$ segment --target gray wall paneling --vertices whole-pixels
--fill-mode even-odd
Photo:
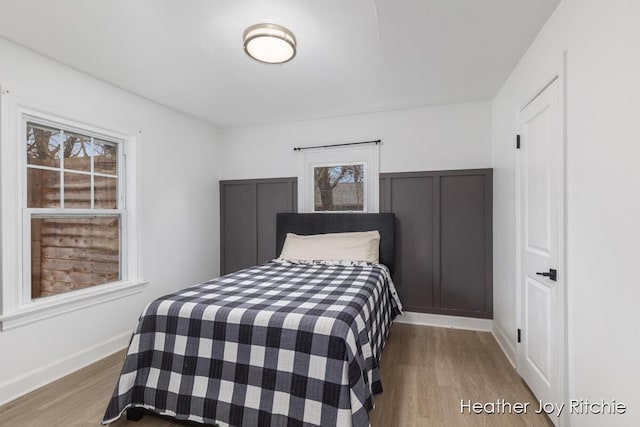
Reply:
[[[380,174],[380,211],[396,213],[396,271],[394,279],[405,308],[409,311],[486,318],[493,316],[492,274],[492,169],[486,169],[425,172],[390,173]],[[221,209],[221,273],[225,274],[275,258],[275,216],[277,212],[297,212],[297,178],[282,178],[276,179],[220,181]]]
[[[258,216],[257,219],[257,264],[263,263],[276,257],[276,214],[284,212],[297,212],[297,187],[296,178],[291,178],[287,181],[263,182],[256,182],[256,200]]]
[[[434,228],[431,222],[425,220],[425,216],[421,213],[434,211],[434,177],[416,177],[397,178],[388,179],[389,184],[380,188],[388,188],[390,196],[387,203],[391,204],[389,208],[380,211],[394,213],[396,217],[396,270],[394,281],[403,284],[401,294],[404,307],[409,311],[418,311],[422,307],[429,307],[433,305],[434,297],[433,277],[435,264],[434,251],[432,246],[427,243],[434,241]]]
[[[275,257],[275,224],[276,212],[297,212],[297,178],[286,178],[220,181],[221,213],[221,274],[225,274],[264,262]]]
[[[484,318],[491,318],[493,314],[492,274],[492,169],[487,169],[424,172],[390,173],[380,175],[380,208],[382,212],[394,212],[397,217],[397,270],[394,280],[406,310],[410,311]]]
[[[257,242],[256,236],[257,232],[256,224],[257,212],[255,205],[255,183],[241,182],[225,184],[221,183],[220,187],[221,205],[221,271],[223,275],[241,269],[251,265],[255,265]]]

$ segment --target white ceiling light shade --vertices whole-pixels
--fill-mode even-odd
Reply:
[[[266,23],[260,23],[252,26],[246,29],[243,36],[244,42],[244,49],[247,54],[254,59],[263,63],[276,64],[284,63],[290,61],[296,54],[297,41],[293,33],[285,27],[276,24]]]

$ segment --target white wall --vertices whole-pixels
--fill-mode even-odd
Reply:
[[[625,416],[571,416],[571,426],[636,426],[640,418],[639,367],[640,336],[638,332],[640,291],[637,267],[640,259],[640,140],[637,126],[640,116],[640,3],[636,0],[563,0],[505,84],[493,102],[493,153],[495,200],[494,210],[495,308],[496,323],[515,342],[515,199],[515,152],[513,146],[517,123],[517,108],[535,83],[560,56],[564,49],[568,52],[567,81],[567,170],[568,262],[566,275],[568,279],[569,384],[570,398],[597,400],[614,398],[627,404],[631,408]]]
[[[299,154],[293,151],[294,147],[383,139],[380,151],[380,172],[396,172],[491,167],[491,105],[487,102],[482,102],[347,116],[318,120],[294,122],[272,125],[225,129],[222,134],[224,163],[222,169],[222,179],[240,179],[297,176],[299,171]]]
[[[52,379],[56,375],[62,375],[79,363],[89,363],[126,344],[144,306],[155,297],[216,276],[219,270],[218,175],[220,160],[218,131],[207,125],[109,85],[31,52],[0,38],[0,84],[14,95],[35,101],[92,121],[104,119],[109,123],[121,123],[142,131],[141,167],[140,171],[142,252],[144,278],[150,282],[141,294],[91,307],[0,333],[0,404]]]

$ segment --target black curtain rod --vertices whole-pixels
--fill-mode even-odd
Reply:
[[[371,141],[367,141],[348,143],[335,144],[327,145],[316,146],[300,147],[296,147],[295,146],[294,151],[300,151],[310,149],[324,148],[328,148],[344,146],[358,145],[365,144],[377,144],[381,143],[381,140],[373,140]]]

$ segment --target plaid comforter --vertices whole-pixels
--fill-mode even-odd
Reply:
[[[402,310],[387,268],[378,264],[313,262],[295,263],[274,260],[262,265],[246,269],[157,299],[144,310],[130,345],[123,369],[104,417],[103,424],[117,420],[128,407],[143,408],[178,419],[227,426],[369,426],[368,411],[373,408],[373,396],[382,391],[378,368],[378,363],[393,317]]]

